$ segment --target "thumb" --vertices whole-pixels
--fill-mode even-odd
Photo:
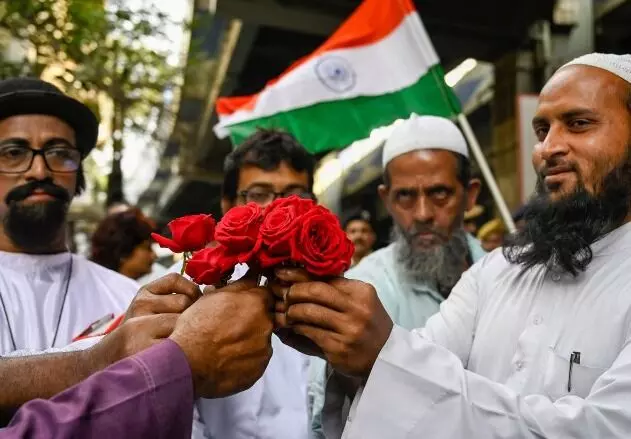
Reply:
[[[217,292],[237,292],[246,291],[257,287],[256,280],[247,278],[249,279],[241,279],[231,283],[223,287],[216,289]]]
[[[278,279],[285,283],[290,284],[301,282],[307,282],[313,280],[306,270],[299,268],[292,268],[282,267],[275,270],[275,274]]]

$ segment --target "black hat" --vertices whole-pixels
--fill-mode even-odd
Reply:
[[[369,212],[365,210],[354,210],[344,216],[342,221],[343,225],[343,228],[346,228],[350,222],[358,220],[364,221],[371,225],[374,230],[374,227],[372,223],[371,216]]]
[[[96,144],[98,136],[98,120],[89,108],[80,102],[64,94],[54,85],[36,78],[11,78],[0,81],[0,120],[18,115],[35,114],[49,115],[61,119],[74,129],[77,141],[77,147],[81,152],[83,157],[87,156]]]

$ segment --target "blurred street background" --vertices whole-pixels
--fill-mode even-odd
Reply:
[[[137,206],[161,228],[172,218],[191,213],[208,212],[219,217],[223,159],[233,146],[229,138],[219,139],[213,130],[219,119],[214,106],[219,97],[256,94],[294,62],[317,49],[360,4],[359,0],[0,0],[0,73],[3,78],[20,75],[39,76],[90,105],[101,120],[99,145],[85,163],[89,189],[73,203],[71,221],[74,251],[87,254],[91,234],[108,210],[120,205]],[[467,116],[509,208],[514,211],[527,200],[536,180],[529,161],[535,140],[530,126],[538,91],[556,68],[577,55],[594,51],[625,53],[631,45],[631,0],[476,0],[415,0],[415,4],[437,52],[447,79]],[[354,211],[367,211],[375,221],[378,247],[387,243],[391,221],[375,194],[381,178],[381,145],[393,126],[375,127],[370,137],[348,145],[332,145],[329,151],[318,154],[319,165],[314,188],[319,200],[342,217]],[[472,217],[477,227],[498,216],[491,194],[484,184],[478,214]],[[169,266],[171,255],[156,249],[164,264]]]

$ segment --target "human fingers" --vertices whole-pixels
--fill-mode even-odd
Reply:
[[[348,299],[339,293],[337,289],[323,282],[305,282],[294,284],[291,286],[284,299],[288,306],[298,303],[313,303],[324,306],[337,311],[343,312],[348,309]]]
[[[285,325],[291,327],[297,324],[305,324],[330,330],[341,334],[346,328],[348,319],[344,314],[324,306],[312,303],[298,303],[290,306],[287,308]]]

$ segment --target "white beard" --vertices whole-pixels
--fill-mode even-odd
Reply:
[[[427,249],[419,249],[410,243],[406,233],[395,223],[392,234],[392,239],[396,244],[398,261],[402,263],[407,275],[413,280],[423,282],[436,282],[443,291],[450,291],[460,278],[467,265],[467,257],[469,250],[466,232],[462,227],[456,230],[445,244],[440,245]]]

